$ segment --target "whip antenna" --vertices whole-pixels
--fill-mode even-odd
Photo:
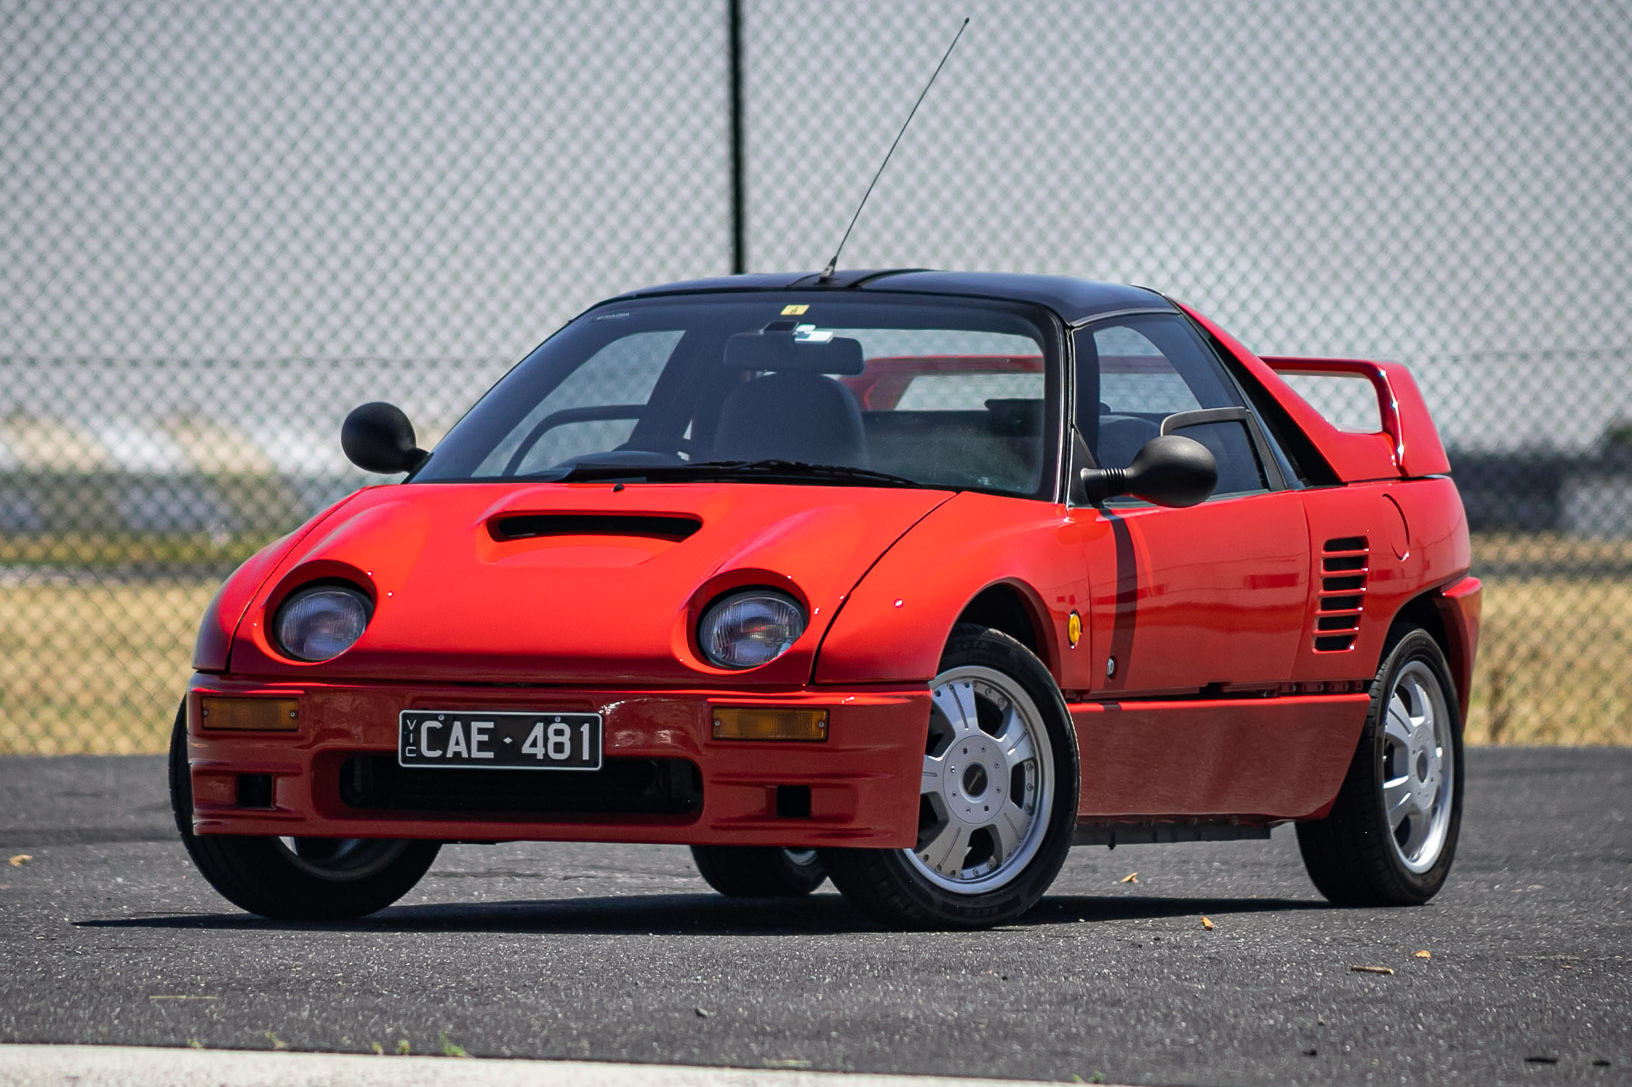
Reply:
[[[970,20],[966,16],[938,65],[909,113],[862,198],[833,256],[821,274],[820,279],[827,280],[833,277],[842,248],[847,241],[868,199],[921,104],[953,51]]]

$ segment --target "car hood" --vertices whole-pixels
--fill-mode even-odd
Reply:
[[[950,497],[950,492],[919,489],[737,483],[407,484],[367,489],[332,511],[288,552],[258,591],[236,628],[229,669],[241,675],[317,679],[560,684],[805,684],[812,674],[815,650],[843,600],[879,556],[925,515]],[[741,673],[718,669],[697,656],[693,631],[703,608],[721,592],[752,585],[779,587],[804,601],[812,617],[807,631],[781,659]],[[357,581],[375,597],[374,613],[361,640],[337,658],[318,664],[289,661],[270,644],[267,630],[279,604],[294,588],[324,578]]]

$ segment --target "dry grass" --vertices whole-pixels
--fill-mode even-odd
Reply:
[[[213,536],[207,533],[138,535],[127,533],[78,532],[0,537],[0,567],[58,568],[68,565],[77,570],[108,570],[157,565],[197,570],[208,566],[229,571],[267,543],[268,536]]]
[[[196,624],[216,587],[214,581],[175,585],[0,584],[0,754],[149,753],[163,751],[176,706],[191,671],[189,663]]]
[[[1584,570],[1607,567],[1619,567],[1625,576],[1632,571],[1632,539],[1575,538],[1551,531],[1547,533],[1482,533],[1473,538],[1474,573],[1480,576],[1481,569],[1498,569],[1525,566],[1549,567],[1561,574],[1573,569]]]
[[[1486,582],[1483,622],[1466,736],[1473,743],[1632,745],[1632,580],[1598,581],[1551,578],[1521,578]]]
[[[1632,745],[1632,573],[1632,542],[1578,541],[1556,536],[1491,536],[1475,540],[1475,571],[1485,578],[1484,621],[1467,734],[1472,743]],[[162,751],[177,699],[187,679],[193,630],[216,585],[214,580],[151,585],[42,582],[31,578],[20,583],[0,583],[0,754],[147,753]],[[1587,570],[1591,576],[1528,576],[1533,569],[1565,570]]]
[[[1474,572],[1485,581],[1483,621],[1466,737],[1473,743],[1632,745],[1632,553],[1632,540],[1578,539],[1555,533],[1523,534],[1483,534],[1474,538]]]

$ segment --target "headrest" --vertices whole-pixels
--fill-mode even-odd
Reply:
[[[727,368],[756,371],[799,371],[826,374],[855,375],[863,373],[865,362],[860,340],[836,337],[825,340],[796,340],[793,331],[761,331],[734,335],[727,341],[724,359]]]

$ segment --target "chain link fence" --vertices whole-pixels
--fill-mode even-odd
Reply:
[[[1469,738],[1513,742],[1632,743],[1632,263],[1632,14],[1620,0],[1438,5],[1390,0],[1058,0],[802,4],[790,0],[486,3],[0,0],[0,753],[158,751],[186,675],[193,629],[217,584],[246,555],[362,481],[339,453],[338,423],[354,403],[390,398],[433,440],[524,351],[588,302],[626,288],[732,270],[813,270],[825,263],[890,140],[964,14],[974,21],[858,222],[843,264],[1045,271],[1148,284],[1198,305],[1262,353],[1380,356],[1410,363],[1440,422],[1469,511],[1487,611]]]

